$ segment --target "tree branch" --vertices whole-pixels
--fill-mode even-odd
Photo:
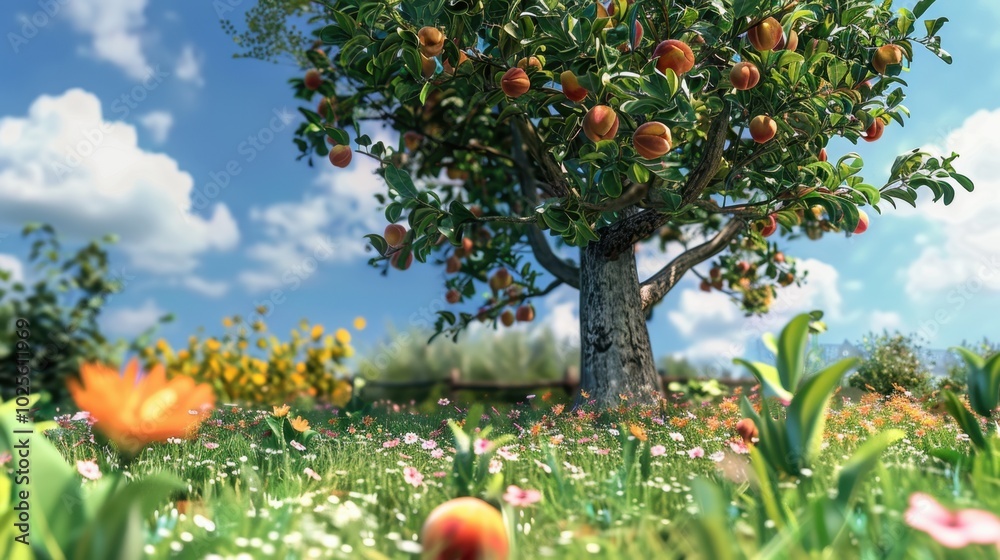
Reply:
[[[526,226],[528,241],[537,262],[558,280],[575,288],[579,288],[579,268],[568,264],[555,254],[548,242],[544,233],[537,225],[531,224]],[[512,152],[519,183],[524,197],[532,208],[538,205],[537,184],[522,143],[523,139],[516,123],[511,126],[513,138]]]
[[[730,221],[712,238],[708,241],[684,252],[655,274],[641,284],[640,295],[643,309],[647,310],[658,302],[676,285],[686,272],[696,265],[718,254],[746,227],[747,223],[742,218],[735,218]]]
[[[682,206],[688,205],[699,198],[710,184],[719,169],[726,140],[730,130],[730,114],[727,106],[713,121],[703,147],[701,159],[688,175],[685,183],[681,190]],[[623,251],[630,250],[635,243],[647,238],[668,221],[670,216],[655,209],[647,209],[622,220],[602,230],[598,250],[606,259],[613,260]]]

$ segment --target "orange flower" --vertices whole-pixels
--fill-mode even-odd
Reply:
[[[304,432],[309,429],[310,426],[308,420],[304,419],[300,416],[298,416],[294,419],[290,420],[291,426],[296,430],[300,432]]]
[[[290,410],[289,405],[285,404],[281,406],[273,406],[273,416],[277,418],[281,418],[287,416]]]
[[[81,368],[79,381],[72,379],[68,381],[68,389],[79,408],[90,413],[97,422],[96,426],[124,452],[134,455],[149,443],[188,436],[199,426],[215,403],[215,395],[210,385],[195,383],[190,377],[180,376],[168,381],[163,366],[158,364],[145,376],[138,380],[138,361],[134,359],[129,362],[123,375],[114,369],[101,364],[84,364]]]
[[[645,429],[641,425],[637,424],[631,424],[629,427],[630,433],[640,441],[646,441],[648,438]]]

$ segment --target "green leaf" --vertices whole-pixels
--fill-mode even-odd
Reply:
[[[809,324],[812,318],[807,314],[800,314],[792,319],[781,332],[778,341],[778,349],[776,363],[779,379],[786,390],[795,392],[804,373],[806,352],[808,342]]]
[[[912,11],[913,15],[918,18],[922,16],[926,11],[936,0],[919,0],[914,7]]]
[[[779,377],[778,370],[772,366],[759,362],[750,362],[737,357],[733,362],[742,365],[748,369],[761,384],[778,398],[784,402],[789,402],[794,394],[786,388]]]
[[[390,187],[400,196],[407,199],[412,199],[417,197],[418,192],[409,174],[398,168],[390,165],[385,170],[384,175],[386,180]]]
[[[847,509],[852,499],[859,480],[866,476],[875,466],[880,456],[889,445],[905,437],[905,432],[898,429],[890,429],[871,437],[854,453],[849,461],[844,464],[838,475],[837,487],[838,491],[836,500],[842,509]]]
[[[788,408],[786,426],[789,444],[793,460],[798,459],[800,467],[806,466],[818,451],[821,443],[829,399],[845,374],[856,366],[859,360],[855,358],[848,358],[835,363],[808,379],[794,396]]]
[[[388,249],[388,244],[385,239],[381,236],[376,234],[368,234],[363,237],[368,239],[372,246],[381,256],[385,256]]]

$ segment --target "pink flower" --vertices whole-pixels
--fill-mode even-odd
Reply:
[[[662,445],[656,445],[650,448],[651,456],[655,457],[663,455],[666,453],[666,448]]]
[[[404,435],[403,440],[405,444],[413,444],[420,440],[416,433],[408,433]]]
[[[12,454],[8,451],[0,452],[0,466],[5,465],[13,459]]]
[[[475,440],[473,447],[474,447],[474,452],[476,455],[480,455],[489,450],[491,446],[491,442],[483,438],[479,438]]]
[[[219,447],[219,444],[214,442],[205,442],[204,445],[205,448],[211,450],[215,449]]]
[[[304,451],[306,450],[306,446],[292,439],[289,443],[290,446],[299,451]]]
[[[444,450],[439,448],[435,448],[437,449],[432,450],[430,454],[432,458],[439,459],[443,457],[444,455]]]
[[[424,440],[423,445],[422,443],[422,448],[426,450],[430,450],[435,448],[437,447],[437,443],[433,440]]]
[[[399,438],[394,438],[396,439],[388,440],[382,443],[383,448],[393,448],[399,445],[400,441]]]
[[[101,478],[102,474],[95,460],[91,460],[83,461],[77,460],[76,465],[77,471],[85,478],[91,480],[97,480]]]
[[[515,453],[511,453],[508,447],[504,447],[497,450],[497,455],[498,455],[505,460],[510,461],[515,461],[518,459],[519,455]]]
[[[441,406],[446,406],[450,404],[450,400],[446,398],[442,398],[438,400],[438,404]]]
[[[729,443],[730,447],[735,453],[742,454],[748,454],[749,450],[747,446],[744,442],[740,440],[741,441],[732,441]]]
[[[700,458],[704,456],[704,450],[700,447],[696,447],[687,451],[688,456],[693,459]]]
[[[725,453],[722,451],[718,451],[713,453],[708,457],[714,462],[718,462],[716,463],[723,461],[725,458]]]
[[[320,481],[321,480],[321,476],[312,469],[308,467],[306,467],[303,472],[308,476],[316,481]]]
[[[502,462],[495,458],[490,461],[489,465],[488,470],[490,474],[495,474],[499,473],[502,469]]]
[[[509,485],[504,495],[503,499],[509,504],[515,507],[528,507],[540,501],[542,496],[539,490],[522,489],[515,485]]]
[[[1000,518],[988,511],[977,509],[966,509],[953,512],[945,508],[931,496],[918,491],[910,496],[908,509],[905,514],[905,521],[909,526],[927,533],[936,541],[943,546],[954,549],[962,548],[970,544],[1000,544]]]
[[[679,442],[683,442],[685,439],[683,435],[679,433],[675,432],[670,432],[669,437],[674,441]]]
[[[608,455],[610,451],[610,449],[604,448],[600,449],[595,450],[595,453],[599,455]]]
[[[423,475],[414,467],[405,467],[403,471],[404,481],[409,484],[415,487],[420,487],[423,483]]]
[[[437,471],[432,474],[435,478],[443,478],[447,476],[449,474],[445,471]]]

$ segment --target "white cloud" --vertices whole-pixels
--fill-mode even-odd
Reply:
[[[20,260],[15,256],[7,254],[0,254],[0,270],[10,274],[9,283],[14,283],[23,281],[23,266]],[[1,280],[0,285],[4,284]]]
[[[201,69],[203,58],[196,53],[193,45],[185,45],[175,67],[175,74],[179,79],[193,83],[199,86],[204,85],[204,80],[202,76]]]
[[[333,168],[327,164],[316,179],[313,190],[303,196],[301,201],[282,202],[251,210],[250,218],[260,226],[265,239],[250,246],[247,251],[248,256],[259,263],[259,267],[240,273],[239,280],[246,289],[253,292],[266,290],[304,280],[310,276],[320,262],[347,262],[370,256],[365,250],[368,241],[362,237],[370,233],[380,233],[385,225],[380,206],[374,195],[385,190],[383,180],[373,173],[377,164],[368,158],[355,158],[348,169]],[[374,134],[373,141],[391,141]]]
[[[958,152],[961,156],[955,163],[956,169],[972,179],[977,189],[971,194],[958,187],[954,202],[949,207],[941,203],[932,204],[928,201],[906,215],[919,217],[928,221],[936,234],[925,245],[908,269],[906,290],[911,299],[920,301],[934,298],[944,292],[958,288],[967,288],[973,291],[981,290],[1000,291],[1000,222],[996,218],[1000,213],[1000,182],[996,170],[996,154],[1000,152],[1000,139],[995,132],[1000,125],[1000,109],[991,111],[981,110],[969,117],[963,124],[944,139],[943,146],[930,150],[942,153]]]
[[[121,247],[138,269],[165,274],[187,274],[194,270],[201,255],[207,252],[231,249],[238,243],[239,234],[236,223],[225,205],[216,204],[207,218],[194,214],[191,208],[192,176],[180,169],[176,161],[164,154],[145,151],[138,147],[136,127],[123,122],[103,120],[101,102],[92,94],[79,89],[72,89],[59,96],[41,96],[33,102],[25,117],[0,117],[0,221],[18,227],[29,220],[50,223],[64,234],[88,240],[112,233],[119,234]]]
[[[139,117],[139,122],[150,134],[154,143],[161,144],[165,142],[173,125],[173,117],[170,112],[157,110],[147,113]]]
[[[733,358],[746,356],[764,333],[777,332],[795,315],[818,309],[824,311],[826,320],[837,320],[843,317],[842,298],[839,289],[838,272],[829,264],[813,259],[799,260],[799,269],[808,272],[808,278],[803,286],[791,286],[780,289],[769,313],[763,316],[746,317],[726,294],[716,291],[708,293],[700,291],[691,280],[683,283],[684,288],[675,297],[679,300],[676,309],[668,313],[668,319],[681,336],[689,343],[682,356],[699,361],[710,361],[724,368],[729,368]]]
[[[123,70],[133,79],[142,79],[150,73],[150,67],[143,52],[141,33],[145,24],[144,12],[148,0],[73,0],[64,4],[66,12],[74,28],[78,31],[91,36],[91,44],[87,52],[96,58],[110,62]]]
[[[131,308],[118,308],[105,311],[102,315],[100,321],[105,329],[110,333],[125,337],[135,337],[156,324],[161,316],[167,314],[152,300],[147,300],[139,306]]]
[[[898,313],[890,311],[875,310],[871,312],[870,327],[873,332],[881,332],[885,330],[890,331],[894,331],[900,329],[902,325],[902,318]]]
[[[184,287],[199,294],[212,298],[216,298],[224,296],[229,291],[229,283],[222,281],[211,281],[192,274],[182,278],[180,284]]]

